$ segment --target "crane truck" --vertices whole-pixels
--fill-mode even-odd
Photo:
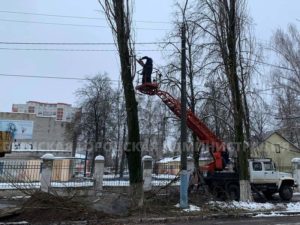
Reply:
[[[187,111],[187,125],[197,136],[200,142],[213,146],[213,148],[208,148],[212,156],[212,162],[200,168],[202,174],[204,174],[203,179],[210,191],[216,195],[222,195],[226,194],[227,198],[234,200],[239,200],[240,192],[239,179],[238,170],[226,170],[224,163],[224,151],[226,153],[225,144],[189,109]],[[293,195],[293,187],[297,186],[291,174],[281,172],[277,171],[275,165],[271,159],[248,159],[248,166],[250,177],[251,190],[268,199],[272,198],[272,194],[279,193],[282,200],[287,201],[291,199]],[[181,103],[171,95],[168,92],[160,90],[159,85],[156,78],[155,82],[147,83],[136,86],[136,90],[144,94],[153,96],[155,95],[159,97],[162,101],[177,117],[181,118]]]

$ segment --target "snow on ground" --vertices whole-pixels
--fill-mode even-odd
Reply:
[[[209,205],[213,206],[217,206],[226,209],[240,209],[248,211],[262,211],[271,210],[277,208],[277,206],[273,204],[269,203],[265,203],[247,202],[240,202],[236,201],[228,202],[215,201],[211,201],[210,200]]]
[[[117,181],[106,180],[108,181],[104,180],[103,182],[103,186],[111,186],[109,187],[114,186],[129,186],[129,181],[115,180]]]
[[[201,211],[201,208],[197,206],[191,204],[190,203],[189,208],[183,209],[181,209],[185,212],[192,212]],[[180,204],[179,203],[175,205],[175,207],[180,208]]]
[[[152,174],[152,178],[157,179],[171,179],[171,180],[176,178],[177,176],[176,175],[168,174]]]
[[[17,182],[15,183],[0,183],[0,190],[17,189],[31,189],[40,188],[40,182],[33,182],[27,183],[29,182],[25,183]]]
[[[273,217],[286,216],[286,215],[280,213],[272,212],[268,214],[260,213],[252,217]]]
[[[210,201],[207,205],[219,207],[223,209],[231,210],[235,210],[239,209],[244,210],[248,212],[253,212],[253,213],[257,212],[259,213],[253,217],[268,217],[281,216],[285,216],[284,212],[294,212],[292,213],[299,212],[300,215],[300,202],[286,203],[288,204],[279,203],[275,204],[269,203],[244,202],[233,201],[229,202],[215,201]],[[185,212],[190,212],[201,211],[201,208],[197,206],[193,205],[189,205],[189,208],[181,210]],[[174,207],[180,208],[180,204],[179,203]]]
[[[286,204],[286,211],[291,212],[300,212],[300,202],[292,202],[294,203],[290,203]]]
[[[239,209],[244,210],[250,212],[261,212],[253,217],[264,217],[279,216],[283,216],[285,211],[285,213],[291,212],[294,213],[299,213],[300,215],[300,202],[282,203],[267,203],[245,202],[240,202],[234,201],[230,202],[212,201],[208,203],[210,206],[214,206],[219,207],[223,209],[230,209],[228,210]]]
[[[110,180],[104,180],[103,182],[103,186],[129,186],[129,181],[115,180],[116,181]],[[159,180],[155,180],[151,182],[152,184],[152,186],[164,186],[170,183],[170,181]],[[173,183],[172,182],[171,186],[179,186],[180,183],[181,182],[177,181]]]
[[[193,205],[189,205],[189,208],[187,209],[183,209],[183,211],[188,212],[192,212],[199,211],[202,209],[200,207]]]
[[[86,182],[51,182],[51,187],[92,187],[94,186],[94,182],[88,181],[84,181]]]
[[[16,183],[0,183],[0,190],[17,189],[39,189],[41,184],[39,183],[41,182],[25,182],[23,183],[20,182]],[[92,187],[94,184],[95,183],[91,181],[87,181],[81,182],[80,181],[76,182],[72,181],[73,182],[51,182],[51,186],[54,187]]]

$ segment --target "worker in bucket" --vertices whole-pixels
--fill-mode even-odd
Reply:
[[[143,67],[142,74],[142,84],[147,83],[151,83],[151,76],[153,68],[153,61],[150,57],[146,56],[143,57],[138,60],[137,60],[139,64]],[[144,64],[143,60],[147,60],[146,61]]]

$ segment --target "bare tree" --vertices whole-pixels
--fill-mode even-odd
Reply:
[[[124,150],[124,146],[123,141],[127,142],[126,141],[126,133],[122,127],[124,123],[123,121],[126,121],[126,118],[125,105],[123,101],[123,96],[121,93],[120,87],[118,87],[117,96],[116,106],[114,111],[116,124],[115,130],[117,130],[117,132],[114,136],[115,144],[116,142],[115,149],[116,147],[115,158],[115,164],[114,162],[115,170],[115,175],[119,174],[123,174],[123,172],[124,166],[120,167],[120,171],[119,168],[119,162],[121,166],[122,165],[124,164],[124,155],[125,157]],[[126,122],[125,125],[123,126],[126,126]]]
[[[272,49],[276,52],[279,58],[279,66],[288,69],[282,70],[278,70],[274,71],[274,75],[276,79],[275,82],[275,87],[279,88],[284,87],[291,90],[299,95],[300,91],[300,51],[299,53],[300,47],[299,48],[300,40],[300,34],[298,30],[295,25],[289,25],[287,33],[279,28],[275,33],[273,39],[274,45]]]
[[[66,124],[66,128],[65,133],[66,138],[72,142],[72,157],[75,157],[76,152],[79,139],[80,136],[82,131],[81,130],[80,122],[81,120],[81,109],[79,109],[75,114],[71,122]]]
[[[133,83],[134,72],[133,67],[134,65],[132,61],[134,54],[131,42],[132,38],[131,19],[133,2],[129,0],[98,0],[101,6],[111,27],[113,35],[115,39],[119,54],[121,69],[121,75],[126,104],[128,135],[128,141],[126,154],[127,156],[131,188],[134,199],[142,200],[143,191],[142,188],[142,179],[141,156],[139,125],[138,110]],[[140,206],[144,202],[139,201],[138,205]]]
[[[243,143],[249,138],[249,120],[248,105],[244,94],[246,87],[246,75],[250,75],[248,73],[244,73],[243,70],[244,66],[243,61],[248,62],[243,53],[247,43],[241,41],[248,39],[244,35],[243,30],[246,25],[245,0],[202,0],[199,4],[198,11],[202,23],[198,24],[208,36],[206,37],[210,40],[209,55],[208,60],[214,60],[211,65],[214,65],[214,71],[221,70],[226,76],[230,93],[230,100],[232,109],[235,134],[235,141],[241,146],[237,146],[238,160],[238,165],[240,180],[240,200],[247,200],[251,198],[251,191],[250,187],[247,160],[249,156],[249,150]],[[245,139],[245,132],[248,137]]]
[[[156,99],[156,100],[152,97],[140,96],[139,101],[139,114],[141,130],[141,140],[143,144],[143,150],[144,154],[148,154],[152,156],[154,160],[156,160],[162,157],[164,148],[164,143],[168,134],[168,126],[166,122],[167,114],[168,110],[166,106],[160,100]]]
[[[187,72],[187,103],[192,112],[196,114],[196,108],[199,101],[199,97],[201,94],[201,87],[200,83],[203,82],[203,71],[204,67],[202,63],[202,58],[205,44],[201,42],[203,33],[199,27],[193,21],[197,19],[195,16],[194,6],[197,2],[185,0],[183,1],[179,1],[175,4],[177,9],[175,13],[175,18],[174,29],[167,35],[166,39],[168,43],[167,46],[172,47],[173,51],[167,56],[169,59],[169,63],[165,69],[166,71],[166,78],[163,83],[167,84],[167,88],[176,88],[177,93],[181,89],[180,78],[180,74],[181,70],[180,66],[181,54],[181,50],[179,44],[177,44],[181,38],[181,32],[179,32],[183,21],[186,27],[186,40],[187,60],[186,64]],[[194,168],[199,168],[199,157],[200,153],[197,145],[198,140],[197,135],[193,132],[191,132],[193,147]]]
[[[278,122],[278,124],[280,128],[280,133],[288,139],[288,140],[297,145],[300,146],[300,127],[299,114],[300,108],[299,99],[299,95],[292,90],[286,87],[284,87],[278,91],[275,98],[276,98],[277,106],[277,113],[276,118]]]
[[[278,66],[286,69],[277,69],[272,71],[272,75],[273,87],[276,92],[276,98],[278,110],[276,118],[279,120],[279,125],[281,128],[282,134],[292,142],[296,144],[300,145],[299,137],[300,133],[299,115],[300,103],[299,105],[300,83],[300,34],[298,30],[295,25],[289,25],[287,32],[280,29],[277,30],[272,38],[274,45],[272,48],[277,54],[278,58]]]
[[[116,96],[112,88],[109,80],[106,76],[99,75],[90,79],[86,85],[78,90],[77,94],[81,101],[82,115],[81,114],[80,125],[82,134],[86,139],[91,141],[92,149],[92,173],[94,170],[94,160],[97,155],[110,156],[106,154],[108,149],[104,149],[105,144],[108,140],[109,130],[113,127],[109,126],[109,122],[112,118],[111,112]]]
[[[251,135],[253,140],[252,140],[256,146],[261,143],[264,139],[267,132],[270,128],[271,124],[270,119],[270,111],[269,106],[263,101],[259,100],[254,102],[251,106],[252,110],[251,117]]]

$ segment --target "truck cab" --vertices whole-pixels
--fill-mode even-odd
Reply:
[[[271,199],[273,194],[279,193],[281,199],[287,201],[291,199],[293,195],[293,189],[296,185],[294,180],[292,174],[280,172],[276,169],[274,162],[270,159],[248,159],[249,167],[250,181],[251,185],[254,190],[261,191],[267,199]]]

